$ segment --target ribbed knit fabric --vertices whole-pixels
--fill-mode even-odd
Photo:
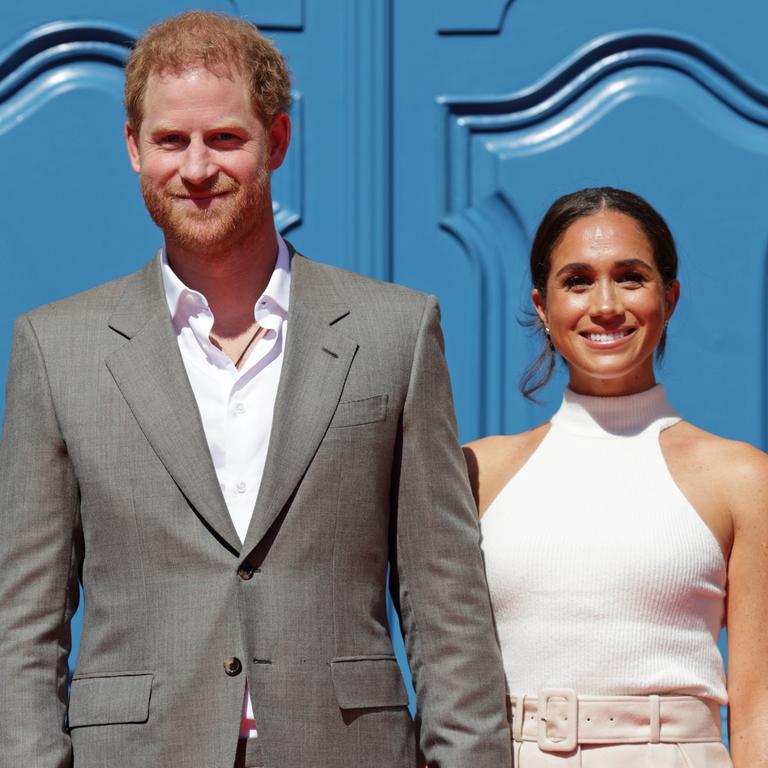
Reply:
[[[716,538],[671,478],[659,444],[659,432],[681,420],[667,401],[661,385],[632,396],[599,398],[582,396],[568,390],[541,445],[493,501],[481,521],[485,561],[509,693],[534,695],[541,687],[569,687],[584,695],[688,694],[711,699],[723,705],[727,700],[723,665],[716,643],[724,618],[726,564]]]

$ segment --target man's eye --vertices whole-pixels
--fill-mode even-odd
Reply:
[[[166,145],[175,145],[181,143],[182,139],[181,135],[175,134],[169,134],[162,137],[161,138],[159,143]]]

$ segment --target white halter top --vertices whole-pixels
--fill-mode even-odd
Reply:
[[[520,471],[506,485],[487,510],[481,521],[486,570],[510,695],[534,695],[542,687],[569,687],[584,695],[686,694],[709,698],[723,705],[727,700],[723,664],[716,643],[724,618],[726,563],[716,538],[671,478],[659,444],[659,433],[681,420],[667,401],[660,385],[632,396],[599,398],[578,395],[568,390],[545,438]]]

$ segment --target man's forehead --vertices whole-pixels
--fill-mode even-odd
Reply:
[[[150,71],[147,80],[147,87],[176,80],[183,80],[192,81],[199,80],[207,76],[211,76],[232,81],[243,80],[241,70],[233,63],[223,63],[216,65],[206,65],[200,63],[179,67],[167,67]]]
[[[178,120],[187,121],[194,115],[198,123],[205,120],[212,125],[240,125],[262,120],[253,98],[248,84],[240,74],[233,70],[216,72],[199,66],[178,70],[167,69],[151,73],[147,79],[143,100],[143,117],[140,130],[155,131],[178,128]]]

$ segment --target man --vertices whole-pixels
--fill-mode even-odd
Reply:
[[[140,272],[22,317],[16,322],[0,463],[1,766],[32,768],[139,766],[309,768],[391,768],[417,765],[420,752],[430,766],[496,768],[510,763],[502,668],[494,637],[470,495],[458,448],[435,300],[312,262],[294,252],[274,231],[269,174],[281,165],[289,143],[289,80],[281,55],[250,25],[228,17],[194,11],[161,23],[141,37],[126,68],[127,148],[149,211],[165,235],[162,252]],[[388,636],[384,595],[388,561],[417,695],[416,726]],[[84,590],[84,624],[76,671],[67,694],[69,622],[78,602],[78,579]]]

